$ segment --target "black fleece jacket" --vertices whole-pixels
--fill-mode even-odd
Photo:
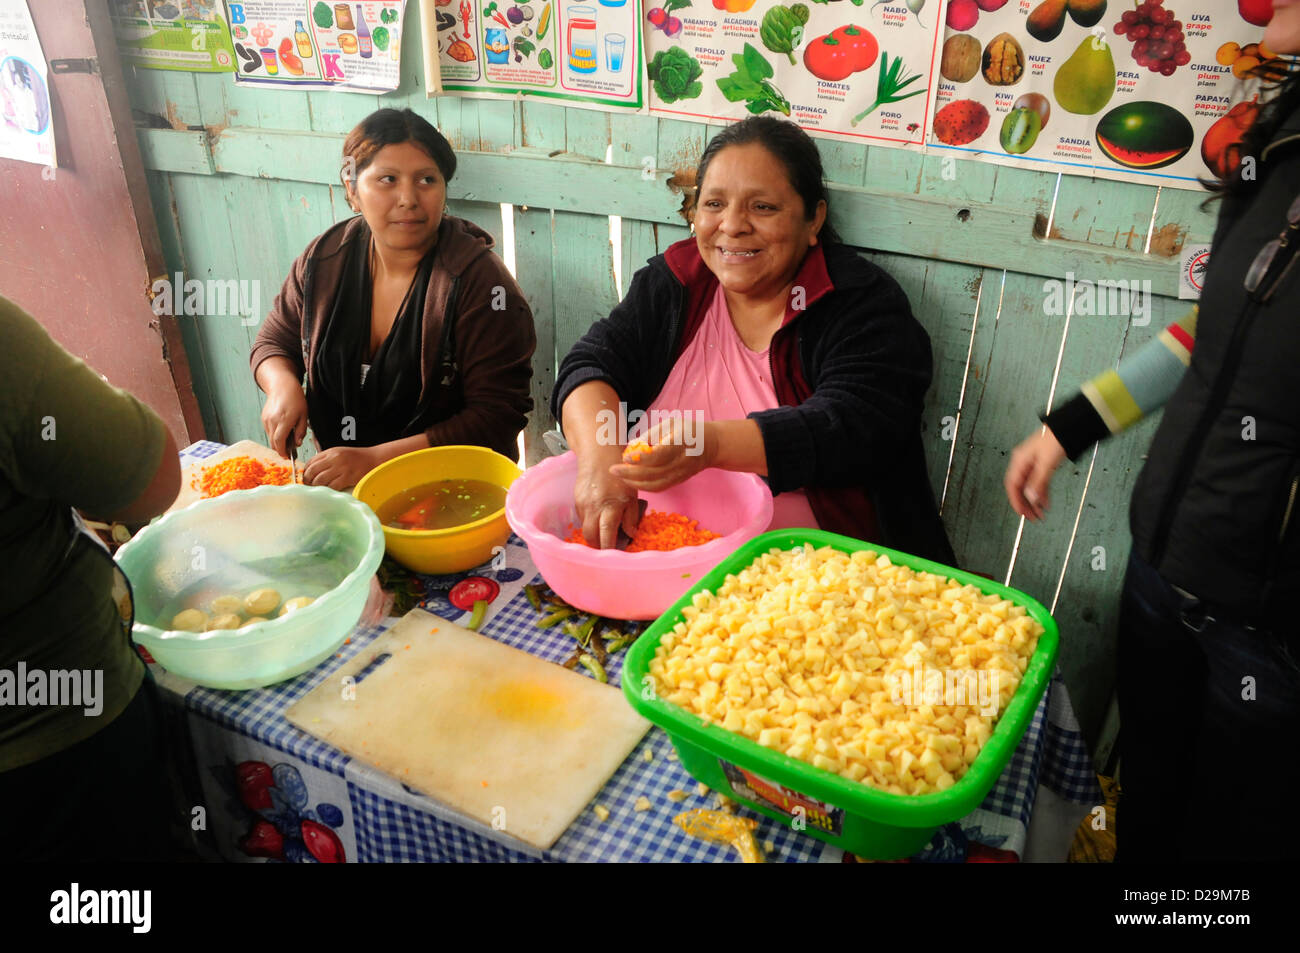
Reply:
[[[932,366],[928,335],[912,315],[905,293],[888,274],[844,245],[813,246],[797,274],[785,321],[772,338],[770,360],[779,407],[748,415],[759,425],[766,449],[769,485],[774,493],[803,488],[821,527],[952,565],[954,557],[936,507],[925,464],[919,423]],[[596,322],[562,361],[552,399],[554,416],[561,420],[563,403],[575,388],[591,379],[607,381],[631,410],[646,410],[662,388],[673,365],[699,328],[718,282],[701,258],[693,238],[676,243],[636,273],[625,297],[606,319]]]

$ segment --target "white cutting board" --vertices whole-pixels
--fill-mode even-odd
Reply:
[[[625,701],[620,690],[415,609],[354,659],[286,711],[286,717],[297,726],[459,812],[540,849],[548,849],[595,796],[650,727]],[[384,652],[392,656],[354,685],[355,699],[346,700],[344,677],[355,677]]]
[[[288,466],[290,462],[268,447],[252,441],[241,440],[208,457],[182,467],[181,489],[174,502],[166,512],[178,511],[203,498],[201,492],[192,486],[193,479],[205,469],[217,463],[239,456],[249,456],[268,464]]]

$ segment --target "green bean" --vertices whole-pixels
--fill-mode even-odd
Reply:
[[[471,618],[465,627],[473,631],[477,631],[485,616],[488,605],[488,600],[476,600],[473,606]]]
[[[559,609],[539,620],[535,624],[537,627],[546,628],[552,627],[559,622],[575,614],[576,610],[569,608]]]
[[[590,672],[595,679],[602,683],[607,683],[608,678],[605,670],[598,661],[590,655],[584,653],[579,658],[579,663]]]

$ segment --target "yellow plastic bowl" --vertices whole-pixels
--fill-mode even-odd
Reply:
[[[521,472],[514,462],[487,448],[467,445],[433,447],[398,456],[371,471],[353,488],[354,497],[375,511],[393,496],[420,485],[441,480],[466,479],[482,480],[508,489]],[[403,566],[420,573],[439,574],[460,572],[485,563],[491,558],[493,549],[504,544],[510,533],[503,506],[500,510],[473,522],[441,530],[411,530],[383,527],[387,553]]]

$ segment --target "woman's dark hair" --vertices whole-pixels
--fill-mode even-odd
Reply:
[[[345,161],[340,175],[345,184],[356,184],[349,181],[349,172],[355,178],[373,161],[375,155],[386,146],[413,142],[429,154],[446,182],[450,182],[455,172],[457,163],[455,154],[445,137],[429,122],[409,108],[402,109],[384,108],[371,113],[348,134],[343,149]]]
[[[762,146],[782,164],[792,187],[803,201],[806,220],[812,220],[819,201],[826,201],[829,213],[829,200],[819,151],[810,136],[794,123],[766,116],[752,116],[727,127],[712,138],[700,157],[695,178],[697,199],[712,159],[722,150],[730,146],[757,144]],[[827,221],[819,232],[819,239],[825,243],[837,242],[841,239]]]
[[[1300,109],[1300,61],[1292,59],[1285,76],[1280,81],[1264,87],[1266,91],[1276,90],[1276,94],[1262,108],[1256,120],[1247,130],[1239,147],[1240,157],[1253,157],[1257,166],[1264,150],[1282,124]],[[1257,182],[1257,170],[1252,178],[1244,179],[1242,175],[1243,167],[1240,163],[1230,177],[1223,181],[1202,179],[1202,184],[1213,193],[1201,204],[1203,208],[1218,199],[1230,196],[1239,197],[1250,191]]]

